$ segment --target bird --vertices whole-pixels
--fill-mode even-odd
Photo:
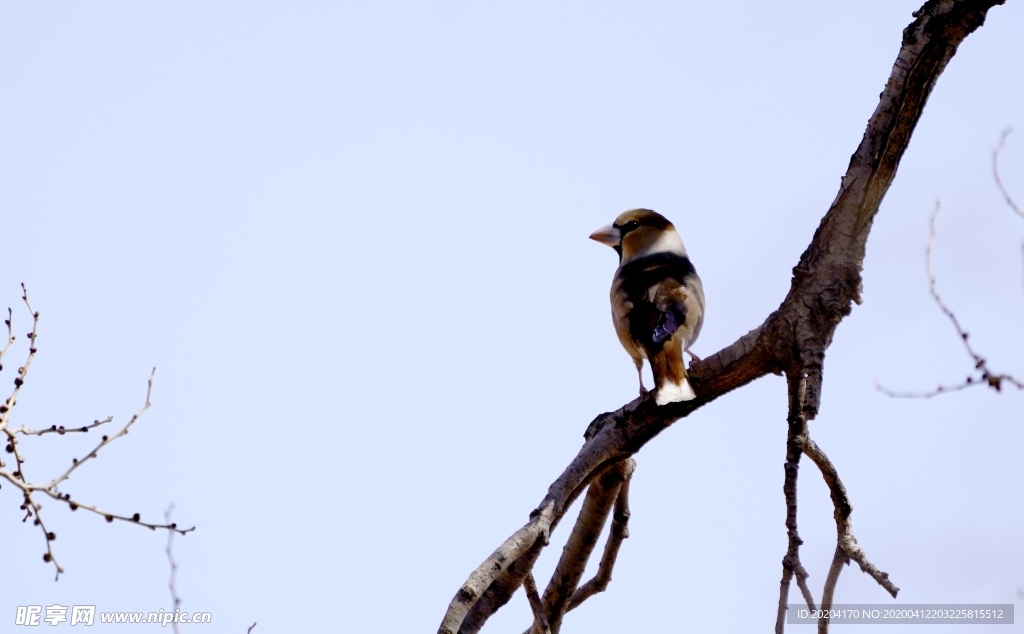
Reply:
[[[589,238],[615,249],[619,257],[610,292],[612,318],[616,333],[623,347],[632,358],[637,369],[641,395],[648,393],[643,383],[642,369],[644,358],[650,362],[655,382],[655,402],[659,406],[674,402],[693,400],[697,396],[688,380],[682,356],[697,339],[703,324],[705,301],[702,283],[673,224],[661,214],[648,209],[631,209],[618,216],[613,223],[594,231]]]

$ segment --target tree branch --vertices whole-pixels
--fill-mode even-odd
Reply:
[[[984,23],[987,10],[1003,0],[930,0],[914,14],[915,20],[904,30],[903,43],[877,107],[853,156],[835,199],[793,272],[792,287],[780,306],[760,326],[716,354],[691,366],[690,379],[698,398],[657,408],[652,399],[638,398],[615,412],[599,415],[587,429],[584,446],[550,488],[526,525],[517,531],[471,574],[450,603],[439,629],[439,634],[471,634],[479,630],[490,616],[504,604],[521,583],[572,500],[607,465],[630,457],[669,425],[723,395],[766,374],[784,372],[807,377],[803,412],[806,419],[814,419],[819,409],[824,356],[839,323],[861,299],[861,268],[872,223],[935,83],[963,40]]]
[[[992,161],[993,175],[997,186],[1011,210],[1020,217],[1024,219],[1024,210],[1014,200],[1004,185],[1000,176],[998,165],[998,158],[1004,147],[1006,139],[1012,131],[1012,127],[1009,127],[1004,130],[996,147],[993,152]],[[1022,260],[1024,262],[1024,242],[1022,242],[1021,248]]]
[[[109,416],[102,420],[96,420],[91,424],[80,427],[68,428],[61,426],[53,425],[49,428],[38,430],[30,429],[23,426],[11,429],[11,434],[33,435],[40,436],[51,433],[62,435],[69,433],[86,433],[90,430],[111,422],[113,421],[113,416]]]
[[[182,600],[177,594],[176,581],[178,566],[173,556],[173,540],[175,533],[174,531],[168,531],[168,538],[165,550],[169,564],[170,572],[168,587],[172,600],[172,607],[176,612],[180,607]],[[172,524],[171,518],[174,508],[172,503],[164,513],[165,524],[170,525]],[[173,634],[179,634],[178,622],[175,619],[172,623]]]
[[[578,588],[587,564],[609,515],[625,481],[630,478],[635,467],[635,460],[628,459],[611,465],[590,485],[579,515],[543,597],[543,606],[552,634],[558,634],[565,613]],[[534,627],[533,634],[540,634]]]
[[[535,631],[539,629],[540,634],[552,634],[543,604],[538,594],[538,590],[532,573],[527,573],[524,579],[523,585],[532,611],[535,619],[534,624],[529,631]]]
[[[39,484],[28,481],[24,472],[25,459],[19,449],[19,436],[39,436],[51,432],[63,435],[70,430],[84,432],[112,421],[111,417],[81,428],[68,429],[54,426],[47,430],[37,431],[22,427],[12,428],[10,418],[33,361],[38,351],[36,344],[40,314],[32,308],[24,283],[22,299],[33,319],[32,331],[27,335],[29,342],[28,356],[23,366],[18,368],[12,393],[0,407],[0,432],[6,435],[7,442],[6,451],[13,456],[15,463],[13,470],[7,469],[7,464],[0,460],[0,476],[19,489],[23,500],[21,508],[24,512],[23,523],[34,517],[33,524],[39,527],[43,534],[47,550],[43,555],[44,562],[53,564],[57,580],[64,571],[54,556],[52,544],[57,535],[48,529],[40,514],[43,506],[33,497],[37,492],[66,505],[73,511],[81,508],[102,516],[109,522],[116,520],[129,522],[155,530],[159,528],[183,534],[193,531],[194,527],[180,530],[174,523],[163,524],[143,522],[138,513],[128,516],[114,514],[101,510],[97,506],[83,503],[60,490],[60,486],[85,462],[96,457],[99,450],[118,438],[127,434],[129,429],[149,407],[153,381],[153,373],[149,378],[144,404],[122,429],[112,436],[103,436],[100,443],[81,460],[73,459],[71,466],[60,475],[46,483]],[[6,353],[15,338],[12,333],[12,313],[9,309],[7,342],[0,354]]]
[[[629,538],[628,523],[630,516],[628,498],[629,486],[633,469],[636,462],[630,459],[632,466],[628,469],[616,499],[612,517],[612,523],[597,574],[590,580],[577,589],[567,607],[566,612],[571,611],[595,594],[602,592],[606,589],[611,580],[611,576],[618,553],[624,539]]]
[[[853,534],[851,516],[853,509],[844,485],[840,479],[836,469],[826,455],[808,436],[803,441],[803,451],[818,467],[830,491],[834,507],[838,546],[847,557],[857,562],[863,572],[869,575],[895,598],[900,590],[888,578],[888,573],[878,570],[867,558]],[[824,608],[826,598],[823,594],[822,604]],[[826,591],[829,586],[826,581]]]
[[[999,142],[993,152],[992,160],[993,174],[997,186],[1011,210],[1024,220],[1024,210],[1014,200],[1004,185],[1000,176],[998,165],[998,158],[1004,147],[1006,139],[1012,131],[1012,127],[1008,127],[1002,133]]]
[[[786,521],[788,544],[787,552],[782,561],[783,567],[775,632],[783,634],[791,579],[796,576],[798,586],[810,610],[815,610],[814,600],[806,582],[808,575],[799,558],[799,548],[803,543],[797,531],[797,488],[799,463],[802,452],[802,445],[807,433],[807,428],[803,407],[805,381],[801,376],[787,375],[789,409],[786,462],[784,466],[785,477],[783,490],[786,502]]]
[[[837,546],[829,572],[827,576],[823,591],[821,608],[823,613],[818,622],[818,634],[828,634],[829,622],[828,611],[832,608],[835,589],[837,585],[838,579],[844,565],[848,565],[849,560],[841,545],[837,544]]]
[[[888,396],[898,398],[929,398],[942,394],[965,389],[978,385],[986,385],[1001,393],[1003,382],[1008,383],[1024,390],[1024,384],[1009,374],[994,373],[988,368],[987,359],[975,351],[969,340],[969,334],[961,325],[954,313],[946,305],[939,294],[932,264],[932,255],[936,232],[936,219],[940,210],[940,205],[937,200],[929,221],[929,237],[926,248],[926,271],[929,283],[929,292],[937,306],[952,324],[972,361],[973,367],[978,376],[967,376],[964,382],[953,386],[941,385],[934,390],[922,392],[896,392],[882,386],[876,381],[876,388]]]

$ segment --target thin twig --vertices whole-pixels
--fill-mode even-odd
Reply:
[[[926,248],[926,269],[929,285],[929,292],[938,307],[948,318],[959,335],[966,350],[979,368],[984,361],[974,350],[970,343],[968,334],[961,326],[955,315],[946,305],[937,291],[937,284],[935,275],[933,271],[933,262],[932,255],[936,234],[936,219],[940,211],[940,202],[936,200],[935,207],[929,219],[929,237]]]
[[[962,390],[978,385],[986,385],[1001,393],[1003,383],[1008,383],[1024,391],[1024,384],[1009,374],[995,373],[988,368],[987,360],[971,346],[969,334],[961,325],[954,313],[947,306],[939,294],[932,264],[932,253],[936,235],[936,219],[941,207],[937,200],[929,221],[929,237],[926,248],[926,271],[929,283],[929,291],[936,304],[951,322],[972,361],[976,376],[970,375],[962,383],[950,386],[942,385],[931,391],[906,392],[894,391],[883,386],[875,380],[876,389],[891,397],[900,398],[929,398],[943,394]]]
[[[33,327],[31,332],[27,334],[29,341],[29,353],[24,365],[17,370],[17,375],[14,380],[14,389],[4,404],[0,405],[0,429],[8,436],[7,452],[13,454],[16,461],[16,468],[12,475],[16,478],[20,479],[22,483],[26,482],[22,469],[24,460],[18,449],[18,443],[12,431],[8,428],[10,414],[17,402],[17,397],[20,392],[32,362],[37,352],[36,342],[39,319],[39,313],[33,309],[27,295],[27,290],[23,282],[21,286],[23,291],[22,299],[33,318]],[[9,336],[9,344],[13,337]],[[0,467],[5,466],[0,461]],[[7,329],[11,330],[10,324]]]
[[[999,189],[1011,210],[1019,216],[1024,218],[1024,210],[1013,199],[1004,185],[1000,176],[998,165],[998,159],[1007,138],[1014,128],[1009,127],[1004,130],[996,147],[993,152],[992,161],[994,178]],[[1024,263],[1024,242],[1023,241],[1021,247],[1022,261]],[[1021,284],[1024,285],[1024,279]]]
[[[181,600],[177,593],[176,586],[176,577],[178,567],[173,556],[173,540],[175,533],[174,531],[168,531],[168,536],[167,545],[165,550],[169,564],[170,570],[170,575],[168,585],[172,600],[172,609],[176,611],[180,608]],[[171,525],[171,518],[174,508],[174,504],[171,504],[165,512],[164,516],[166,524]],[[174,634],[178,634],[179,630],[177,621],[172,622]]]
[[[1,360],[15,340],[12,330],[12,310],[9,306],[8,311],[8,317],[5,321],[5,325],[7,326],[8,336],[5,345],[0,351],[0,360]],[[0,371],[2,371],[2,365],[0,365]]]
[[[24,427],[10,428],[10,417],[37,351],[36,343],[39,323],[39,312],[32,308],[24,283],[22,299],[33,319],[32,331],[28,333],[29,347],[27,359],[17,372],[12,393],[0,407],[0,431],[7,436],[6,452],[14,456],[14,469],[8,469],[4,462],[0,460],[0,478],[5,479],[19,489],[23,498],[21,509],[25,512],[23,523],[34,517],[33,524],[41,528],[46,545],[43,561],[54,564],[57,580],[64,571],[55,558],[52,547],[56,534],[48,530],[40,514],[42,505],[32,496],[38,492],[64,504],[74,511],[81,508],[102,516],[109,522],[116,520],[134,523],[154,530],[159,528],[183,534],[193,531],[194,527],[180,530],[175,523],[161,524],[143,522],[138,512],[130,516],[114,514],[72,498],[71,494],[61,491],[60,487],[81,464],[96,457],[99,450],[114,440],[128,433],[129,429],[150,406],[154,368],[148,380],[145,403],[120,431],[112,436],[103,436],[101,442],[81,460],[74,459],[71,466],[61,475],[47,483],[37,484],[30,482],[24,472],[25,459],[19,449],[19,440],[17,436],[39,436],[50,432],[62,435],[69,431],[84,432],[111,421],[112,417],[81,428],[67,429],[60,427],[52,427],[48,430],[32,430]],[[7,343],[2,352],[6,352],[14,340],[9,309]]]
[[[254,622],[251,626],[250,625],[247,631],[247,634],[251,633],[252,629],[256,627],[257,623],[258,622]]]
[[[66,428],[62,426],[53,425],[49,428],[38,430],[29,429],[23,426],[11,429],[10,432],[13,434],[33,435],[40,436],[51,433],[62,435],[69,433],[86,433],[90,430],[113,421],[113,416],[109,416],[102,420],[96,420],[91,424],[82,427]]]
[[[127,423],[122,429],[112,436],[103,436],[99,444],[82,459],[73,459],[72,465],[61,475],[50,482],[45,488],[52,488],[67,480],[72,473],[88,461],[96,458],[99,450],[108,445],[117,439],[127,434],[129,429],[142,415],[146,411],[151,407],[150,397],[156,368],[154,367],[148,380],[147,385],[147,389],[145,402],[137,413],[133,415]]]
[[[1001,152],[1004,148],[1005,142],[1010,133],[1013,131],[1013,127],[1007,127],[1002,133],[999,142],[995,148],[992,157],[993,173],[997,186],[1004,197],[1007,203],[1014,212],[1022,218],[1024,218],[1024,211],[1014,200],[1004,185],[1000,176],[998,165],[998,159]]]

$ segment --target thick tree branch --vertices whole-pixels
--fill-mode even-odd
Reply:
[[[598,416],[587,429],[584,446],[551,487],[529,520],[471,574],[450,603],[439,629],[439,634],[473,633],[479,630],[490,615],[504,604],[521,583],[573,499],[606,466],[630,457],[669,425],[719,397],[766,374],[784,372],[806,376],[804,417],[812,420],[819,410],[824,356],[840,321],[850,312],[852,303],[860,303],[861,271],[870,228],[935,83],[963,40],[984,23],[987,10],[1003,0],[930,0],[914,14],[915,20],[904,31],[902,45],[877,107],[853,156],[835,199],[793,272],[792,287],[780,306],[763,324],[726,348],[691,367],[690,378],[697,395],[696,400],[656,407],[652,399],[636,399],[617,411]]]

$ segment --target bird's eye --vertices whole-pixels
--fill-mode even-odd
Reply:
[[[631,220],[626,223],[622,226],[622,232],[628,232],[636,229],[640,226],[639,222],[635,220]]]

